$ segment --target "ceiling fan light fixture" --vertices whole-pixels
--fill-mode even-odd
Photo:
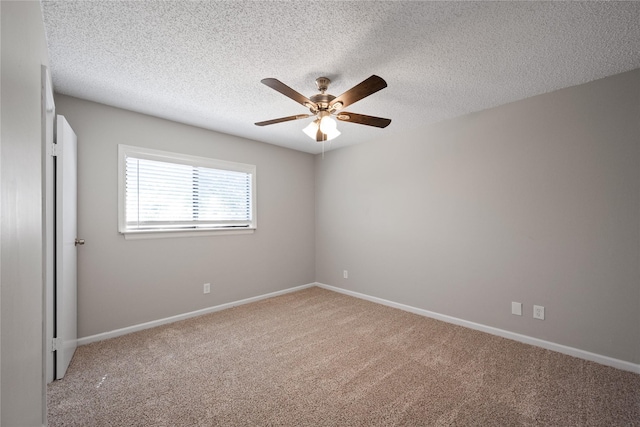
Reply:
[[[319,124],[318,126],[319,119],[313,121],[303,129],[303,132],[307,135],[314,140],[316,140],[316,135],[318,128]]]
[[[334,119],[327,115],[323,116],[320,120],[320,129],[323,133],[328,134],[332,132],[337,130],[337,123]]]
[[[337,137],[342,133],[336,129],[334,129],[328,132],[325,132],[326,136],[327,136],[326,140],[329,141]]]
[[[319,127],[321,132],[325,135],[324,141],[329,141],[339,136],[342,133],[335,127],[331,128],[326,132],[322,130],[321,119],[317,119],[308,124],[303,130],[303,132],[316,142],[317,138],[317,134]],[[335,122],[332,118],[331,120]]]

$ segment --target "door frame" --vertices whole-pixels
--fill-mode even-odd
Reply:
[[[43,205],[43,249],[44,253],[43,262],[44,285],[43,300],[43,317],[44,321],[43,330],[43,345],[44,399],[46,403],[46,385],[54,380],[55,363],[52,345],[53,341],[55,317],[54,302],[55,261],[55,173],[53,151],[55,124],[55,106],[51,76],[47,66],[42,65],[41,69],[42,87],[42,131],[43,151],[43,192],[44,196]],[[46,416],[46,404],[44,410]]]

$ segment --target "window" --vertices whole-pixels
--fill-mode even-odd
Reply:
[[[256,166],[124,145],[119,145],[119,230],[127,238],[178,236],[200,234],[252,232],[256,228],[255,201]]]

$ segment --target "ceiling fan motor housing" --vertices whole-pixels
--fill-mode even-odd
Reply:
[[[322,93],[321,94],[317,94],[310,97],[310,100],[318,106],[318,110],[321,111],[328,110],[330,104],[336,97],[330,94]],[[310,110],[313,112],[313,109]]]
[[[320,111],[325,111],[329,110],[330,103],[337,97],[326,93],[331,82],[330,78],[324,77],[318,77],[316,80],[316,85],[318,90],[322,93],[313,95],[309,98],[316,106],[309,107],[311,112],[316,115]]]

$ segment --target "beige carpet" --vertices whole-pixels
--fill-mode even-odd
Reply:
[[[507,426],[528,425],[561,426],[640,426],[640,375],[623,371],[335,293],[319,288],[309,289],[78,348],[65,378],[48,386],[48,417],[50,426]]]

